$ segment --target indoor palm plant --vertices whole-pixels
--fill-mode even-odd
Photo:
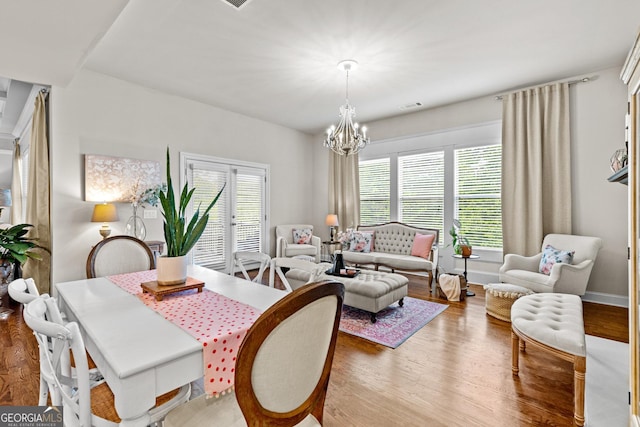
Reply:
[[[166,170],[167,186],[159,194],[160,203],[162,207],[164,220],[164,235],[167,248],[167,255],[159,258],[157,267],[158,273],[158,285],[170,285],[184,283],[186,279],[186,256],[195,245],[204,231],[209,219],[209,213],[220,197],[224,189],[224,185],[206,209],[201,214],[199,205],[187,223],[186,211],[196,188],[189,189],[185,183],[178,200],[175,196],[170,171],[170,159],[169,148],[167,148],[166,159]]]
[[[8,228],[0,229],[0,277],[1,283],[7,283],[10,276],[16,263],[23,264],[29,258],[40,260],[41,256],[33,250],[40,247],[35,240],[25,236],[33,226],[30,224],[18,224]]]

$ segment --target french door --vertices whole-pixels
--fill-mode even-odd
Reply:
[[[188,212],[188,219],[198,207],[202,213],[224,185],[223,193],[209,215],[209,221],[202,236],[192,251],[191,256],[194,264],[218,270],[228,271],[231,265],[233,252],[240,251],[267,252],[268,244],[268,220],[267,216],[268,190],[268,165],[256,164],[193,154],[181,153],[181,165],[184,172],[183,177],[191,188],[195,188]]]

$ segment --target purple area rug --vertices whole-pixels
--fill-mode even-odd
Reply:
[[[371,323],[370,313],[362,310],[344,305],[339,330],[392,348],[396,348],[448,307],[448,305],[431,302],[405,296],[403,308],[396,303],[384,309],[377,314],[377,323]]]

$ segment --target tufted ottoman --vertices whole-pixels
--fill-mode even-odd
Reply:
[[[511,284],[501,283],[493,283],[484,285],[485,293],[485,306],[487,314],[500,320],[511,322],[511,308],[513,303],[520,297],[533,294],[533,291],[523,287]]]
[[[370,312],[372,322],[376,323],[376,314],[396,301],[402,306],[404,297],[408,295],[408,279],[404,276],[399,274],[368,270],[362,270],[360,274],[353,278],[335,276],[323,274],[313,280],[336,280],[344,284],[345,288],[344,304]],[[285,275],[294,288],[301,284],[305,283],[311,279],[311,273],[300,269],[291,269]],[[331,264],[326,264],[325,270],[330,268]]]
[[[517,376],[519,372],[519,350],[524,351],[526,342],[571,362],[574,366],[574,415],[575,425],[584,426],[584,403],[586,360],[586,349],[582,307],[582,302],[579,296],[575,295],[552,293],[539,293],[521,297],[514,302],[511,309],[512,333],[512,373]]]

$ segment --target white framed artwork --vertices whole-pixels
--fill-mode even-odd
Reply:
[[[85,201],[96,202],[132,202],[143,192],[149,188],[155,187],[161,184],[160,163],[155,161],[143,160],[99,155],[85,154]]]

